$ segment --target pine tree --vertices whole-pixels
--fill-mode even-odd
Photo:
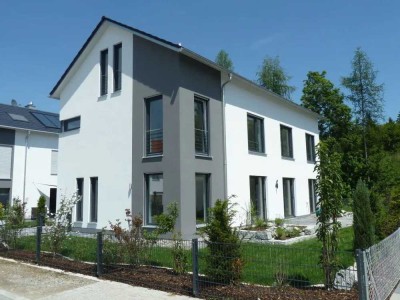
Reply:
[[[229,54],[223,49],[219,51],[215,59],[215,62],[220,66],[230,71],[232,71],[234,70],[233,63],[229,56]]]

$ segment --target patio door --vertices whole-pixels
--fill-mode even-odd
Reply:
[[[294,179],[292,178],[283,178],[283,188],[284,208],[284,216],[285,218],[294,217],[295,215],[295,207],[294,186]]]

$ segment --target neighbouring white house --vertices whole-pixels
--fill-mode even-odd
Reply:
[[[111,221],[125,218],[125,208],[143,217],[144,227],[155,228],[155,216],[165,211],[169,203],[178,202],[181,211],[176,225],[186,239],[195,235],[198,228],[205,225],[208,210],[216,200],[235,194],[239,209],[236,225],[249,221],[250,207],[262,219],[289,218],[313,213],[315,209],[314,172],[315,146],[318,142],[318,115],[253,83],[237,74],[231,73],[205,58],[181,46],[110,19],[104,16],[49,94],[60,101],[61,132],[59,141],[58,192],[67,196],[77,192],[82,198],[73,212],[74,227],[84,230],[100,230]]]
[[[60,124],[58,114],[36,110],[32,103],[24,107],[18,106],[17,102],[13,100],[11,105],[0,104],[0,202],[4,205],[12,204],[15,199],[24,200],[26,211],[26,217],[37,217],[32,215],[32,208],[37,206],[37,202],[40,196],[45,196],[49,212],[53,213],[56,211],[57,181],[58,136],[60,128]]]

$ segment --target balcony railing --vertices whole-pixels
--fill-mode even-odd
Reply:
[[[198,154],[209,154],[208,132],[207,130],[195,129],[195,152]]]
[[[155,129],[153,130],[148,130],[146,133],[146,151],[147,155],[163,154],[163,130],[161,129]]]

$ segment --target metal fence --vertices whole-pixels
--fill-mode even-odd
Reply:
[[[399,229],[377,244],[364,251],[359,251],[359,256],[362,260],[360,263],[363,269],[363,276],[360,283],[360,298],[365,299],[376,299],[380,300],[387,299],[393,291],[400,280],[400,227]]]

